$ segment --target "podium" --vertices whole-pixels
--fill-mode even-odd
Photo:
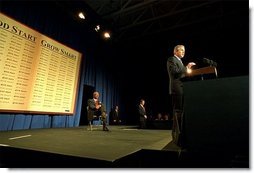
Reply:
[[[222,153],[227,152],[231,154],[249,153],[249,76],[241,76],[237,77],[232,77],[199,81],[190,81],[184,82],[184,89],[185,97],[184,104],[185,116],[184,125],[185,123],[186,144],[191,151],[201,151],[218,152]]]
[[[188,72],[188,70],[186,76],[190,76],[188,77],[194,76],[208,74],[215,74],[215,75],[217,79],[218,74],[217,76],[217,71],[216,67],[212,66],[207,66],[209,67],[198,68],[200,69],[194,69]]]
[[[183,110],[177,110],[173,108],[173,115],[172,134],[172,142],[179,146],[184,147],[186,147],[187,144],[185,140],[186,140],[185,133],[184,120],[184,114]],[[205,67],[197,69],[187,69],[186,77],[190,77],[194,76],[201,75],[201,79],[203,80],[203,75],[208,74],[215,74],[215,75],[217,79],[217,71],[216,67],[212,66],[207,66],[209,67]]]

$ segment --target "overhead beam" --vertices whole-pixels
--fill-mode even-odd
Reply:
[[[129,12],[137,10],[137,9],[146,7],[146,6],[151,4],[154,3],[158,2],[158,0],[148,0],[143,2],[142,2],[132,6],[126,8],[122,8],[119,10],[115,12],[110,14],[103,17],[105,19],[112,18],[120,14]],[[131,1],[126,2],[128,3]]]
[[[174,15],[188,11],[198,8],[199,8],[206,5],[214,3],[218,1],[221,1],[219,0],[213,0],[215,1],[211,1],[200,4],[190,7],[180,10],[174,12],[170,12],[166,14],[165,14],[155,17],[145,20],[132,24],[122,27],[118,30],[122,31],[133,27],[144,24],[148,22],[150,22],[163,18]]]
[[[207,17],[204,17],[197,20],[195,20],[191,22],[187,22],[176,24],[171,24],[174,26],[170,26],[166,28],[156,30],[151,32],[147,32],[142,34],[138,34],[135,36],[129,37],[123,40],[134,40],[141,37],[149,36],[159,33],[165,32],[169,30],[178,29],[176,28],[184,27],[190,25],[204,22],[208,20],[212,20],[215,19],[220,18],[223,16],[219,14],[219,15]],[[124,38],[123,35],[122,38]]]

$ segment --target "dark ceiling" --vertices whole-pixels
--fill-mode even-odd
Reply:
[[[220,1],[216,0],[212,1],[189,1],[185,2],[181,1],[159,0],[102,0],[104,1],[96,0],[85,0],[86,3],[104,20],[108,22],[109,26],[113,29],[114,33],[114,39],[120,40],[133,39],[169,31],[172,30],[189,25],[197,24],[201,22],[218,18],[222,16],[225,12],[221,7]]]
[[[167,33],[172,33],[176,30],[183,28],[210,24],[210,27],[219,27],[224,21],[225,17],[238,15],[242,8],[237,4],[243,4],[248,5],[248,1],[244,0],[235,0],[231,1],[225,0],[187,0],[189,1],[183,0],[83,0],[75,2],[79,5],[76,8],[86,7],[88,11],[88,19],[90,14],[97,18],[96,22],[100,22],[104,24],[104,27],[109,28],[112,32],[112,38],[114,41],[121,42],[128,40],[134,40],[149,36],[160,35]],[[75,1],[71,1],[68,7],[73,6]]]

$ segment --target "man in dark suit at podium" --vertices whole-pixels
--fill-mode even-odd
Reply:
[[[190,70],[193,65],[195,65],[195,63],[193,62],[189,62],[187,66],[184,66],[181,59],[184,57],[185,53],[185,46],[183,45],[176,45],[174,49],[174,53],[173,51],[174,56],[169,57],[167,61],[167,68],[169,79],[169,94],[172,100],[173,116],[173,123],[172,132],[173,142],[180,147],[183,147],[184,144],[182,139],[183,135],[183,113],[184,115],[183,106],[183,84],[181,80],[184,77],[188,70]]]

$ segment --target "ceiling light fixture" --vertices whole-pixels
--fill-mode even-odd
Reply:
[[[96,25],[95,30],[97,33],[100,29],[100,25]]]
[[[105,37],[103,38],[109,39],[110,37],[110,33],[108,32],[104,32],[103,36]]]
[[[85,19],[85,16],[83,12],[79,12],[78,16],[80,17],[78,18]]]

